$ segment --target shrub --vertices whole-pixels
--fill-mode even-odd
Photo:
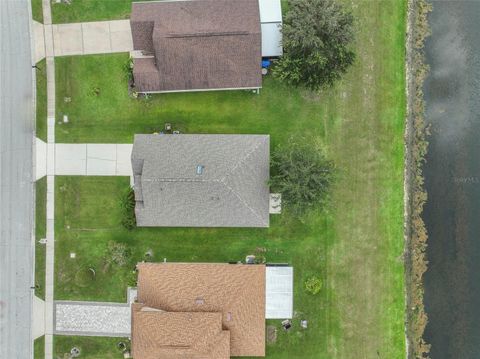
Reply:
[[[130,254],[125,244],[112,241],[108,241],[107,248],[105,255],[105,260],[107,265],[115,264],[119,266],[124,266],[128,263]]]
[[[134,81],[133,72],[133,60],[134,59],[130,58],[125,62],[123,69],[125,78],[129,83]]]
[[[129,187],[125,192],[121,200],[121,205],[123,210],[123,214],[121,223],[126,229],[131,230],[136,227],[135,206],[135,196],[133,188]]]
[[[136,287],[138,283],[137,282],[137,271],[135,270],[131,270],[130,272],[129,270],[126,281],[127,286],[134,287]]]
[[[322,287],[322,283],[321,279],[315,276],[310,276],[305,282],[305,287],[306,291],[310,294],[315,295],[319,293]]]

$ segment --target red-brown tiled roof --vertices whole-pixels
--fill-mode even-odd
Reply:
[[[173,355],[179,351],[170,343],[182,343],[184,352],[202,354],[209,350],[209,358],[222,358],[227,349],[223,331],[229,331],[229,356],[265,356],[265,265],[200,264],[166,263],[140,263],[138,267],[138,302],[147,307],[162,310],[156,311],[140,310],[141,306],[134,308],[132,320],[132,351],[136,359],[147,359],[154,358],[158,350],[162,349],[162,354],[169,351]],[[205,333],[199,340],[197,332]],[[221,320],[220,327],[216,321]]]
[[[230,332],[222,329],[222,313],[192,312],[167,312],[147,307],[140,304],[133,304],[132,311],[132,329],[133,333],[132,350],[133,357],[137,359],[178,358],[192,358],[226,359],[230,357]]]

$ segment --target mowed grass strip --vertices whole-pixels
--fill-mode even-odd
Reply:
[[[340,84],[319,94],[289,88],[267,76],[260,95],[244,92],[224,92],[177,94],[155,96],[147,101],[129,99],[122,67],[128,55],[115,55],[57,58],[57,116],[67,114],[70,122],[57,126],[57,142],[131,142],[135,133],[147,133],[163,129],[164,122],[171,122],[175,128],[188,133],[265,133],[271,135],[272,147],[285,142],[291,136],[305,136],[321,144],[339,169],[329,208],[323,212],[311,212],[302,222],[285,212],[280,216],[272,216],[270,229],[214,229],[160,228],[125,230],[121,225],[120,199],[129,183],[128,178],[94,177],[59,177],[56,181],[56,299],[125,301],[125,288],[133,281],[132,270],[136,261],[145,259],[145,252],[152,251],[154,261],[197,261],[220,262],[243,259],[248,254],[264,255],[269,262],[289,262],[295,269],[294,326],[288,333],[279,328],[277,342],[267,346],[268,358],[403,358],[405,354],[404,334],[403,237],[403,130],[405,113],[404,66],[405,4],[393,1],[349,1],[357,21],[357,62]],[[127,265],[121,266],[106,266],[109,241],[124,242],[131,253]],[[320,275],[324,287],[318,296],[306,294],[303,282],[311,275]],[[96,268],[95,280],[78,273],[89,267]],[[309,329],[299,329],[299,319],[309,320]],[[76,253],[76,259],[68,258],[71,251]]]
[[[33,20],[38,22],[43,23],[43,15],[42,0],[31,0],[31,2],[32,16]]]
[[[52,14],[52,21],[54,24],[63,23],[84,22],[129,19],[130,15],[132,2],[139,1],[156,1],[154,0],[73,0],[69,3],[63,2],[58,3],[53,2],[51,6]],[[39,0],[31,0],[35,2]]]
[[[35,185],[36,194],[35,223],[35,295],[42,299],[45,297],[45,278],[46,256],[46,245],[38,243],[40,240],[46,237],[46,208],[47,186],[47,181],[46,177],[44,177],[37,181]]]
[[[52,21],[54,24],[63,23],[86,22],[93,21],[114,20],[130,18],[131,6],[132,0],[74,0],[70,3],[64,2],[56,3],[54,1],[51,5],[52,17]]]
[[[42,336],[38,338],[33,341],[33,359],[44,359],[45,357],[45,336],[42,335]]]
[[[403,2],[354,2],[358,29],[366,30],[357,32],[357,60],[350,74],[336,92],[337,98],[330,103],[328,117],[336,119],[337,127],[328,130],[328,149],[339,169],[340,179],[333,194],[336,239],[328,254],[330,279],[328,284],[333,287],[339,306],[342,334],[337,347],[336,358],[403,358],[405,354],[404,324],[403,235],[403,135],[405,111],[404,80],[404,36],[405,10]]]
[[[36,65],[38,69],[36,69],[36,104],[35,102],[36,110],[36,137],[46,142],[47,140],[47,115],[48,117],[47,108],[47,89],[46,66],[46,60],[44,59],[39,62]]]

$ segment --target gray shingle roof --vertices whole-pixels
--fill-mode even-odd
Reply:
[[[134,49],[153,54],[152,58],[139,58],[134,60],[134,70],[135,86],[139,92],[160,92],[194,90],[246,88],[261,88],[261,32],[258,0],[187,0],[185,1],[170,1],[132,4],[131,24]]]
[[[132,157],[132,164],[135,184],[136,210],[137,226],[206,227],[269,227],[269,135],[135,135]],[[202,174],[197,174],[197,166],[203,166]]]

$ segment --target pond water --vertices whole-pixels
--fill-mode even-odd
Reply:
[[[456,358],[480,358],[480,0],[470,1],[433,1],[433,10],[429,18],[432,34],[426,41],[426,60],[430,67],[430,74],[425,83],[426,119],[431,127],[429,151],[424,169],[428,199],[424,212],[424,218],[429,234],[427,254],[430,266],[425,276],[425,305],[429,320],[424,338],[432,344],[431,359]]]

